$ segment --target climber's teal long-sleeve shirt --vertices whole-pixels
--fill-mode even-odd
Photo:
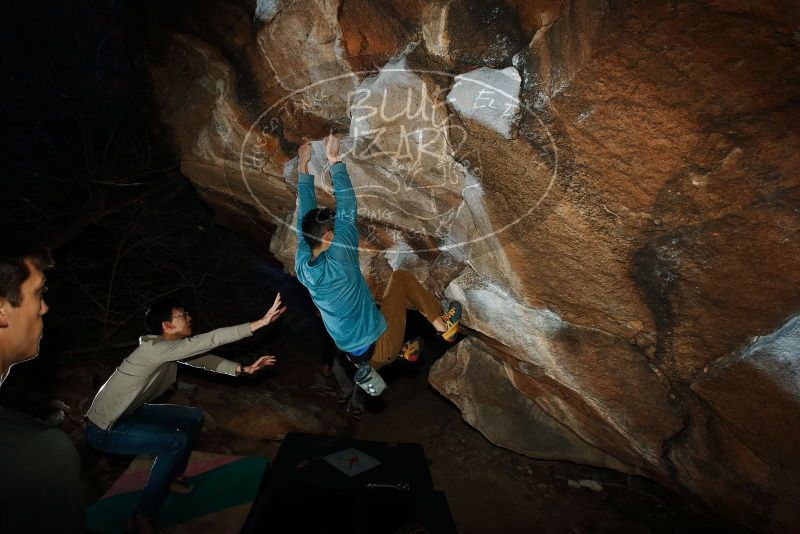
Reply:
[[[303,218],[307,212],[317,207],[313,174],[300,173],[298,179],[298,204],[297,227],[298,242],[295,264],[298,279],[308,289],[315,304],[319,309],[326,328],[340,350],[347,352],[356,351],[375,342],[386,329],[385,319],[377,307],[361,272],[358,257],[359,234],[355,224],[357,216],[357,201],[345,166],[342,162],[330,166],[336,202],[333,240],[330,247],[313,260],[310,246],[304,239],[301,226]]]

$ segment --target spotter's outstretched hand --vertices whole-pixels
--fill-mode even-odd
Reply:
[[[242,372],[248,374],[253,374],[261,370],[266,367],[270,366],[274,366],[276,362],[276,357],[271,355],[269,356],[262,356],[256,361],[252,364],[248,366],[240,366]]]
[[[250,323],[251,331],[254,332],[262,327],[272,323],[286,311],[287,307],[281,307],[282,302],[280,293],[278,293],[272,306],[261,319]]]

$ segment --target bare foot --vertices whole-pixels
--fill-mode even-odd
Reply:
[[[170,492],[178,494],[189,494],[193,492],[194,488],[192,484],[188,480],[185,476],[179,476],[174,480],[170,486]]]
[[[138,534],[157,534],[163,531],[156,525],[154,521],[144,516],[135,513],[133,517],[128,519],[123,523],[122,528],[125,533]]]

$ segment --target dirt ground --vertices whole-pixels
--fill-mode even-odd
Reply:
[[[458,410],[426,384],[424,371],[415,376],[396,378],[385,409],[378,415],[369,414],[357,427],[355,436],[367,439],[415,442],[423,445],[429,458],[436,489],[446,493],[459,531],[465,534],[496,532],[519,533],[571,533],[624,532],[645,533],[709,531],[717,529],[714,522],[690,511],[676,496],[647,480],[611,471],[562,462],[538,461],[492,445],[478,432],[464,422]]]

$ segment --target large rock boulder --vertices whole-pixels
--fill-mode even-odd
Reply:
[[[431,371],[430,382],[441,393],[456,403],[468,423],[480,429],[484,435],[494,443],[533,457],[544,459],[567,460],[577,463],[593,465],[631,472],[631,468],[601,450],[589,444],[576,435],[565,425],[554,419],[545,412],[532,400],[518,389],[506,387],[505,383],[514,371],[493,355],[493,351],[485,344],[476,339],[470,339],[460,344],[452,356],[438,362]]]
[[[331,126],[346,134],[344,155],[360,200],[361,265],[373,291],[380,296],[392,269],[408,268],[439,295],[461,299],[472,338],[435,365],[430,381],[462,410],[466,420],[499,445],[533,456],[574,461],[645,474],[677,489],[688,490],[749,525],[774,531],[789,530],[799,520],[797,445],[800,397],[796,360],[800,303],[800,141],[796,131],[800,77],[800,8],[786,1],[625,2],[486,0],[392,0],[378,4],[364,0],[316,0],[312,2],[260,1],[247,3],[209,2],[200,10],[160,19],[161,52],[150,72],[163,121],[172,129],[182,168],[225,223],[257,235],[291,271],[295,247],[295,148],[304,136],[317,139]],[[320,144],[315,141],[312,167],[321,204],[334,204]]]

